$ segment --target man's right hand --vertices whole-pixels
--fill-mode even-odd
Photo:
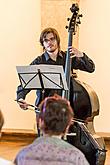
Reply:
[[[21,109],[26,110],[28,109],[28,105],[25,100],[21,99],[17,100],[17,102],[19,105]]]

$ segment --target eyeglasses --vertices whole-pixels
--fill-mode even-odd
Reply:
[[[49,38],[51,39],[46,39],[46,37],[43,41],[43,42],[48,43],[50,41],[51,42],[55,42],[56,40],[56,38],[54,37]]]

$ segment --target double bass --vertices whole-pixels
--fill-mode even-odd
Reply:
[[[62,93],[62,97],[64,97],[68,99],[74,111],[74,118],[75,116],[74,124],[70,126],[68,133],[65,140],[75,146],[82,151],[90,164],[91,165],[104,165],[105,160],[106,156],[106,151],[105,146],[104,139],[96,134],[93,123],[94,117],[99,114],[100,105],[99,104],[99,100],[97,95],[93,89],[87,84],[78,80],[76,76],[77,75],[72,74],[71,76],[71,57],[69,51],[70,50],[67,50],[65,66],[65,75],[69,91],[63,91]],[[83,15],[79,14],[79,9],[78,4],[72,4],[72,6],[70,9],[72,13],[72,17],[68,19],[69,23],[68,30],[68,47],[73,45],[72,44],[73,40],[73,35],[77,34],[76,33],[76,28],[80,22],[80,18]]]

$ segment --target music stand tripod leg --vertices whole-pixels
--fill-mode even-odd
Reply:
[[[45,99],[44,98],[44,94],[45,90],[42,77],[42,72],[41,74],[40,69],[38,69],[38,74],[41,86],[41,100]],[[36,119],[37,117],[37,127],[38,137],[40,137],[41,133],[39,125],[39,117],[37,115]]]

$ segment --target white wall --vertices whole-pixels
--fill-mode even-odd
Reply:
[[[110,33],[110,21],[109,17],[110,13],[110,1],[108,0],[103,1],[97,0],[81,0],[80,2],[82,14],[83,14],[82,23],[80,27],[80,33],[79,38],[80,40],[79,45],[80,49],[86,51],[88,55],[92,58],[96,65],[96,71],[93,73],[89,75],[85,73],[81,74],[79,72],[79,74],[83,80],[93,87],[99,97],[100,105],[100,115],[96,117],[95,116],[95,120],[94,124],[97,132],[110,132],[110,127],[109,123],[110,119],[110,80]]]
[[[5,119],[5,123],[4,128],[33,130],[36,124],[35,119],[35,113],[30,111],[22,111],[18,106],[14,100],[16,97],[16,87],[19,83],[19,82],[16,70],[16,65],[28,65],[40,52],[39,42],[38,41],[41,30],[41,0],[0,0],[0,74],[1,78],[0,83],[0,106],[3,112]],[[83,17],[81,20],[79,42],[79,48],[84,51],[92,58],[96,65],[96,71],[93,73],[78,72],[79,77],[84,81],[88,83],[96,92],[99,97],[100,103],[100,115],[95,118],[95,124],[96,131],[103,132],[110,132],[109,122],[110,110],[109,112],[110,105],[109,96],[110,90],[109,86],[110,82],[110,77],[109,75],[110,67],[109,63],[110,59],[110,51],[109,47],[110,39],[110,35],[109,31],[110,27],[110,22],[109,17],[110,13],[110,4],[109,0],[101,1],[97,0],[80,0],[80,4]],[[29,95],[29,102],[32,103],[35,101],[33,93],[31,98]]]
[[[40,0],[0,0],[0,78],[1,76],[0,85],[0,108],[2,109],[5,119],[5,123],[4,128],[23,129],[34,129],[35,117],[35,113],[33,112],[27,111],[29,112],[22,111],[14,100],[16,97],[16,88],[19,83],[19,82],[16,70],[16,65],[27,65],[39,54],[40,50],[38,39],[39,37],[41,27],[40,8]]]

